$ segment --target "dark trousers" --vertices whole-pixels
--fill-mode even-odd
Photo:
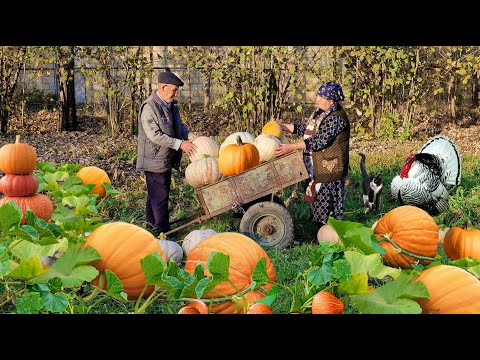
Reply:
[[[171,170],[163,173],[157,173],[146,171],[145,172],[147,188],[146,213],[146,228],[157,236],[162,232],[166,232],[171,230],[169,222],[169,210],[168,205],[171,181]]]

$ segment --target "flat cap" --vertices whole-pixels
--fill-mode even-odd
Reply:
[[[158,83],[171,84],[179,86],[183,86],[184,85],[183,81],[178,78],[173,72],[169,71],[164,71],[159,73],[158,78]]]

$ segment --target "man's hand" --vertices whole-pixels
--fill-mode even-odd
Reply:
[[[180,148],[189,156],[195,155],[197,148],[198,147],[189,140],[183,140],[181,143]]]

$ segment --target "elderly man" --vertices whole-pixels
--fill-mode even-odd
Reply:
[[[156,236],[171,230],[169,219],[169,211],[168,204],[170,191],[172,168],[178,169],[183,151],[189,156],[195,154],[196,146],[188,140],[189,131],[181,119],[176,99],[179,88],[185,84],[170,70],[159,73],[157,89],[141,104],[138,116],[138,154],[136,166],[137,170],[144,171],[147,185],[146,216],[146,228]]]

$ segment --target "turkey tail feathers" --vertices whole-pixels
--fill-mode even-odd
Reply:
[[[441,180],[445,187],[449,190],[459,185],[461,180],[461,157],[459,153],[458,147],[452,139],[444,135],[437,135],[430,139],[424,144],[419,153],[426,153],[435,155],[440,159],[442,171]]]

